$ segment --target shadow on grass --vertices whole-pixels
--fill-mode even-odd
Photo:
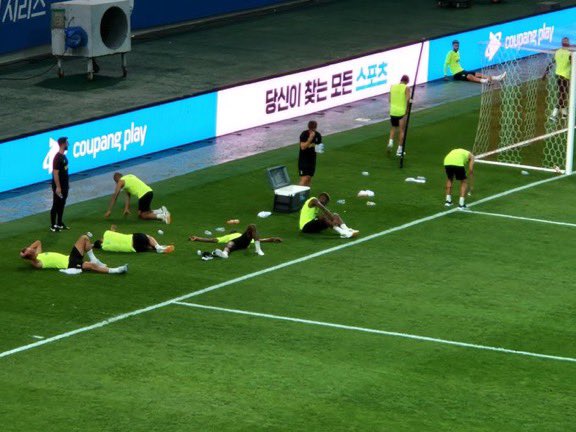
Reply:
[[[125,80],[124,78],[117,76],[95,75],[92,81],[88,80],[86,75],[86,73],[65,76],[62,78],[55,77],[46,79],[36,84],[37,87],[70,92],[81,92],[111,87]]]

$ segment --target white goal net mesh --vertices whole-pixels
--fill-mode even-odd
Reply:
[[[560,90],[552,63],[553,59],[553,52],[520,52],[508,49],[499,51],[493,61],[499,64],[481,68],[484,75],[496,76],[506,72],[506,77],[500,81],[493,81],[483,84],[479,120],[473,151],[479,161],[490,163],[555,171],[563,170],[566,163],[567,139],[567,116],[565,110],[557,109],[564,102],[559,99],[560,91],[565,91],[565,105],[567,111],[568,102],[567,89]]]

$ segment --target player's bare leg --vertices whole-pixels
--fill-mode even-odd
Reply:
[[[302,186],[310,186],[311,184],[312,177],[310,176],[306,175],[300,177],[299,185]]]
[[[154,237],[147,235],[148,241],[149,242],[148,247],[149,249],[154,250],[158,253],[170,253],[174,251],[174,246],[172,245],[166,245],[168,246],[160,245],[158,242]]]
[[[453,184],[452,180],[448,179],[447,178],[445,190],[446,196],[445,206],[447,207],[452,205],[452,184]]]
[[[468,184],[466,179],[465,179],[461,181],[460,188],[459,208],[462,209],[466,209],[465,198],[468,188]]]
[[[399,138],[397,150],[396,155],[397,157],[401,157],[403,153],[403,146],[405,133],[406,125],[406,116],[405,116],[400,119],[399,134]]]
[[[398,128],[399,127],[393,126],[391,126],[389,137],[389,142],[387,146],[387,152],[389,153],[391,152],[393,148],[395,135]]]
[[[95,264],[101,266],[107,266],[99,260],[95,255],[93,251],[93,246],[88,236],[86,235],[81,235],[74,245],[79,252],[82,256],[87,255],[90,261],[90,263]]]

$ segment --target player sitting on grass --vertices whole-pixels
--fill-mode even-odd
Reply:
[[[128,253],[139,252],[155,251],[158,253],[170,253],[174,251],[174,245],[160,245],[156,239],[144,233],[124,234],[117,232],[117,227],[113,224],[108,231],[104,231],[103,238],[94,242],[94,248],[112,252],[124,252]]]
[[[22,249],[20,253],[20,257],[30,262],[32,266],[38,269],[58,269],[63,272],[70,274],[80,273],[84,270],[93,271],[97,273],[104,273],[119,274],[128,272],[128,264],[115,268],[109,268],[96,257],[92,250],[92,245],[87,235],[82,235],[75,243],[69,256],[53,252],[42,252],[42,245],[40,240],[35,241],[29,246]],[[89,261],[84,261],[84,254],[88,255]]]
[[[251,243],[254,243],[256,253],[261,256],[265,255],[261,248],[261,243],[266,242],[270,242],[277,243],[282,242],[282,239],[277,237],[264,238],[260,238],[255,224],[250,224],[242,234],[238,233],[238,232],[214,238],[204,238],[196,236],[189,237],[189,241],[195,241],[209,243],[216,243],[225,244],[225,247],[221,250],[216,248],[212,253],[212,255],[222,258],[228,258],[230,253],[238,250],[247,249]],[[202,252],[198,250],[200,256],[206,257],[211,254],[202,253]]]
[[[466,209],[465,198],[466,192],[468,187],[467,178],[466,166],[468,166],[468,174],[472,183],[473,181],[473,177],[474,155],[466,149],[454,149],[447,154],[444,160],[445,173],[447,177],[446,186],[446,197],[445,206],[452,206],[452,187],[454,179],[461,181],[460,188],[459,209],[462,210]]]
[[[300,213],[299,227],[302,233],[319,233],[330,227],[334,229],[339,234],[341,238],[350,238],[358,235],[359,231],[347,227],[339,215],[331,212],[326,207],[331,199],[327,192],[323,192],[317,197],[311,197],[304,203]]]
[[[115,204],[120,192],[124,189],[126,197],[123,215],[130,215],[130,203],[131,195],[136,195],[138,199],[138,214],[140,219],[149,220],[153,220],[158,219],[163,221],[167,224],[171,224],[171,215],[163,205],[160,209],[151,210],[151,204],[153,197],[153,191],[150,187],[133,174],[123,175],[118,172],[113,175],[116,185],[115,190],[110,202],[108,209],[105,214],[106,219],[110,216],[112,209]]]
[[[496,76],[483,75],[483,74],[476,72],[472,72],[464,70],[460,63],[459,42],[457,39],[452,42],[452,50],[450,50],[446,56],[444,67],[444,71],[445,79],[448,79],[447,70],[449,70],[454,80],[461,81],[467,81],[479,83],[488,83],[492,81],[499,81],[505,78],[506,72]]]

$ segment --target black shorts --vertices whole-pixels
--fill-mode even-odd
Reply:
[[[470,75],[476,75],[472,72],[468,72],[470,71],[463,70],[453,75],[453,79],[456,80],[463,81],[467,81],[467,76]]]
[[[390,118],[390,122],[393,127],[398,127],[400,124],[401,119],[405,117],[403,116],[392,116],[391,114]]]
[[[447,165],[446,167],[445,165],[445,170],[447,177],[450,181],[454,181],[454,177],[458,180],[462,181],[466,179],[467,178],[465,169],[463,166],[459,166]]]
[[[230,241],[229,243],[232,243],[232,248],[231,246],[230,251],[240,250],[248,248],[252,240],[251,236],[248,232],[244,232],[241,236]]]
[[[317,218],[315,218],[307,223],[303,226],[301,231],[304,233],[319,233],[325,230],[331,226],[325,221],[325,220]]]
[[[314,176],[315,172],[315,164],[299,164],[299,175],[302,176]]]
[[[141,212],[150,212],[151,210],[151,204],[153,197],[153,192],[149,191],[141,197],[138,201],[138,210]]]
[[[71,251],[70,256],[69,254],[68,268],[71,268],[82,269],[83,260],[83,256],[82,255],[76,247],[74,246]]]
[[[147,235],[143,233],[134,233],[133,235],[132,244],[133,248],[138,252],[145,252],[149,250],[149,247],[150,243]]]

